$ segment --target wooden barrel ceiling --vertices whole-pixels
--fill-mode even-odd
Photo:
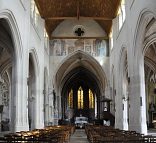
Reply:
[[[104,30],[107,34],[109,34],[111,29],[112,23],[112,19],[116,17],[118,8],[120,4],[121,0],[35,0],[37,6],[39,10],[40,14],[43,19],[45,19],[46,27],[47,31],[49,35],[50,36],[53,31],[57,26],[58,24],[64,20],[69,19],[78,19],[84,17],[82,18],[88,19],[92,19],[96,20],[99,24]]]

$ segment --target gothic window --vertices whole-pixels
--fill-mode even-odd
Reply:
[[[71,89],[69,93],[68,100],[68,106],[69,108],[73,108],[73,90]]]
[[[80,86],[77,93],[78,93],[78,109],[83,109],[83,90],[81,86]]]
[[[92,109],[94,108],[94,100],[93,91],[92,93],[91,89],[89,89],[89,108]]]

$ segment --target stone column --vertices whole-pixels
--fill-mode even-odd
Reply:
[[[35,86],[36,90],[35,97],[35,113],[34,111],[35,115],[35,123],[34,121],[35,128],[43,128],[44,126],[44,121],[43,116],[44,118],[43,107],[43,86],[42,82],[43,84],[43,80],[42,76],[43,78],[42,74],[43,76],[42,72],[43,73],[41,69],[40,68],[40,72],[39,72],[37,76],[36,74],[36,82],[35,80],[36,86],[35,84],[36,88]]]
[[[121,87],[121,83],[117,85],[119,86],[116,87],[117,91],[116,89],[115,102],[115,128],[123,129],[123,105],[122,96]]]
[[[125,96],[125,99],[123,99],[123,130],[128,130],[128,113],[127,115],[128,111],[128,100]]]
[[[122,96],[123,110],[123,128],[124,130],[128,130],[128,107],[129,109],[128,104],[128,99],[129,101],[128,94],[128,86],[126,80],[125,82],[126,78],[127,77],[122,77],[125,78],[121,81],[123,81],[122,85],[123,83],[122,90]]]
[[[48,95],[49,99],[48,97],[49,101],[48,100],[49,104],[49,113],[48,117],[49,115],[48,120],[49,118],[48,123],[50,125],[54,124],[53,123],[54,117],[54,113],[53,109],[54,111],[53,106],[53,91],[52,93],[53,89],[51,88],[49,88],[48,91]]]
[[[47,126],[48,125],[49,111],[49,107],[48,109],[49,105],[49,102],[48,104],[49,100],[49,99],[46,88],[43,90],[44,98],[44,125]]]
[[[14,128],[13,126],[12,130],[17,131],[25,130],[29,130],[28,124],[27,111],[28,110],[27,107],[27,74],[26,75],[24,71],[23,73],[23,65],[24,65],[22,60],[20,59],[19,58],[17,62],[16,63],[16,67],[14,64],[13,69],[13,75],[14,77],[12,79],[12,94],[11,101],[12,99],[11,111],[12,115],[11,116],[11,124],[14,124]]]
[[[143,57],[139,56],[140,60],[137,65],[137,61],[134,70],[133,76],[130,77],[130,93],[129,98],[130,106],[130,110],[129,117],[130,115],[129,125],[129,129],[132,130],[136,130],[138,132],[145,134],[147,134],[147,130],[146,115],[146,99],[145,90],[144,67],[144,61]]]

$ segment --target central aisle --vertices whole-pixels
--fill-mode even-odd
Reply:
[[[74,134],[70,137],[70,139],[69,143],[89,143],[88,138],[87,140],[87,136],[84,129],[76,129]]]

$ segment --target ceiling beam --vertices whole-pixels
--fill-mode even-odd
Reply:
[[[78,21],[80,17],[80,13],[79,4],[79,0],[77,0],[77,17]]]
[[[77,18],[81,19],[79,18],[89,19],[100,20],[105,21],[109,21],[113,20],[113,18],[103,17],[92,17],[78,16],[80,17],[76,16],[78,17],[53,17],[43,18],[46,20],[66,20],[79,19]]]
[[[108,40],[110,38],[108,36],[98,37],[78,37],[74,36],[76,37],[72,36],[74,37],[65,36],[61,36],[55,37],[56,36],[51,36],[50,40],[51,38],[51,40],[54,39],[97,39]]]

